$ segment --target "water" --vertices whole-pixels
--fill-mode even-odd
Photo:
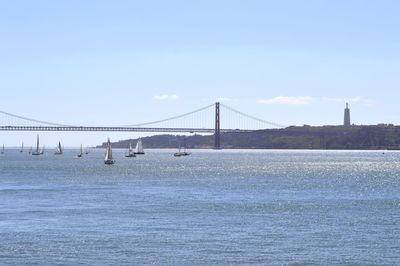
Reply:
[[[27,264],[48,265],[60,264],[117,265],[144,264],[170,265],[181,264],[209,265],[222,264],[317,264],[400,265],[400,153],[390,152],[287,151],[193,151],[192,156],[176,158],[172,156],[173,150],[148,150],[146,155],[135,158],[124,158],[124,151],[114,150],[115,166],[103,165],[103,150],[95,150],[82,159],[74,158],[78,151],[68,151],[62,156],[47,154],[43,156],[31,156],[8,150],[0,159],[0,264],[15,265]]]

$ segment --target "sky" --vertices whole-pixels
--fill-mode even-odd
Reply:
[[[349,102],[353,124],[400,123],[400,78],[400,28],[400,1],[338,0],[333,1],[313,0],[300,1],[294,0],[271,1],[265,0],[140,1],[62,0],[12,1],[0,0],[0,87],[1,97],[0,110],[37,119],[63,124],[82,125],[128,125],[157,120],[191,111],[218,101],[248,114],[284,125],[338,125],[343,123],[343,108]],[[66,146],[97,145],[111,137],[113,141],[141,136],[136,133],[89,133],[50,132],[40,133],[42,142],[49,146],[55,146],[60,138]],[[10,146],[17,145],[24,141],[33,145],[36,139],[36,132],[0,132],[0,141]],[[0,122],[4,124],[4,116],[0,114]]]

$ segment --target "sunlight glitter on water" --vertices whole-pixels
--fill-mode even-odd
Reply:
[[[400,152],[324,151],[247,151],[243,150],[223,151],[194,150],[192,155],[184,158],[173,158],[173,150],[148,150],[144,156],[125,158],[123,150],[115,150],[116,165],[108,166],[103,164],[103,150],[95,150],[82,159],[74,158],[76,151],[70,150],[60,157],[49,154],[38,158],[10,151],[0,158],[0,263],[5,264],[75,264],[79,262],[90,264],[221,264],[282,264],[289,263],[312,264],[398,264],[400,248],[398,241],[400,235],[399,216],[400,198]]]

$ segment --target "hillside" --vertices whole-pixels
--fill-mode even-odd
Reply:
[[[295,127],[290,127],[282,129],[271,129],[255,131],[250,133],[227,133],[221,134],[221,147],[226,148],[239,149],[243,148],[252,149],[395,149],[400,148],[400,127],[391,125],[376,125],[372,126],[353,126],[349,127],[337,126],[329,126],[313,127],[309,126]],[[183,142],[184,136],[174,135],[158,135],[142,138],[145,148],[176,148]],[[214,140],[213,135],[194,135],[186,137],[186,146],[189,148],[212,148]],[[126,148],[130,140],[123,140],[113,143],[113,147],[118,148]],[[132,139],[132,144],[136,144],[136,140]],[[106,147],[104,143],[98,147]]]

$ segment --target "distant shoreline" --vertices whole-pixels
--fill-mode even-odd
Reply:
[[[294,126],[281,129],[273,129],[259,130],[252,132],[226,133],[221,133],[221,149],[252,149],[256,150],[267,149],[286,150],[290,149],[297,150],[400,150],[400,126],[382,124],[380,125],[358,126],[355,125],[347,127],[341,126]],[[192,135],[188,136],[180,135],[171,135],[165,134],[141,138],[145,148],[156,148],[158,149],[183,147],[184,143],[188,149],[213,149],[214,135]],[[113,148],[126,148],[130,143],[135,146],[137,139],[128,139],[112,143]],[[104,143],[95,147],[98,148],[105,148]]]

